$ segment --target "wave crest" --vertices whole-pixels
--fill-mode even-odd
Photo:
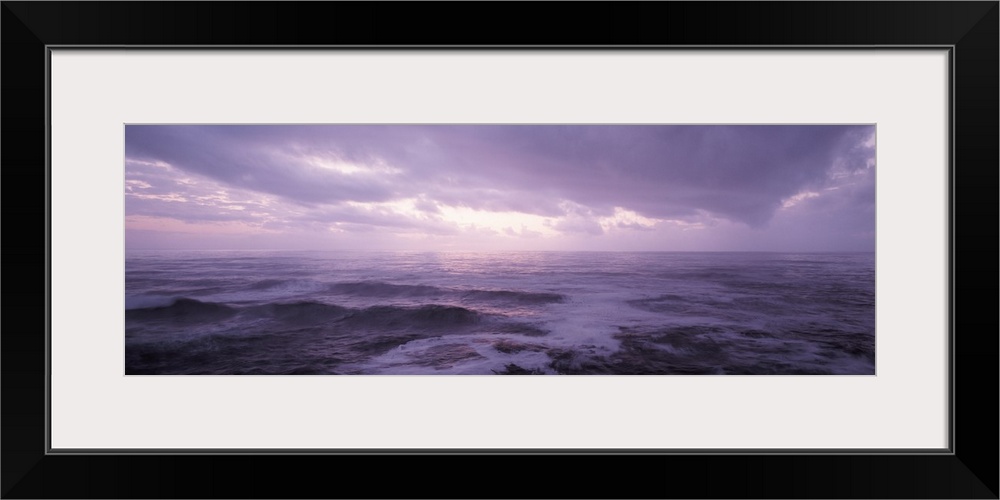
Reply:
[[[433,286],[425,285],[401,285],[375,281],[362,281],[360,282],[353,282],[337,283],[330,286],[330,291],[339,294],[369,297],[414,297],[436,295],[443,293],[441,289]]]

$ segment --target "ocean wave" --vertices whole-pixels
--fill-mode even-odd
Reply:
[[[311,301],[299,301],[288,303],[270,303],[249,308],[247,314],[254,317],[263,318],[269,318],[284,322],[307,323],[334,321],[341,319],[352,313],[351,309],[335,305]]]
[[[151,291],[144,295],[126,296],[124,301],[125,305],[125,310],[144,309],[151,308],[166,307],[172,305],[177,299],[176,294],[165,295],[155,291]]]
[[[330,323],[346,324],[354,328],[386,330],[413,328],[427,329],[465,326],[480,323],[483,314],[475,310],[453,305],[430,304],[413,307],[381,305],[364,308],[353,308],[313,301],[279,302],[240,307],[214,302],[206,302],[184,297],[148,297],[141,301],[133,299],[133,305],[145,306],[126,310],[126,319],[140,322],[167,319],[190,322],[211,322],[239,315],[243,320],[266,319],[289,324],[311,324]]]
[[[524,304],[538,304],[559,303],[564,301],[565,297],[561,294],[540,292],[530,292],[503,290],[472,290],[462,293],[463,298],[476,301],[500,301],[509,303]]]
[[[444,288],[428,285],[396,284],[378,281],[361,281],[337,283],[330,286],[329,291],[336,294],[366,297],[384,298],[445,297],[468,301],[484,303],[497,303],[527,305],[537,305],[563,302],[566,297],[557,293],[520,291],[516,290],[476,289],[467,290]]]
[[[812,255],[816,269],[779,255],[701,254],[551,254],[515,262],[502,255],[462,256],[461,266],[453,265],[454,254],[417,258],[410,254],[256,254],[260,259],[232,261],[210,254],[208,259],[195,254],[169,258],[126,261],[125,331],[125,373],[169,374],[656,374],[872,374],[876,365],[874,255],[863,258]]]
[[[376,306],[359,310],[345,317],[343,321],[362,327],[392,328],[405,327],[417,327],[421,328],[459,326],[477,324],[481,319],[481,315],[476,311],[462,307],[432,304],[413,308],[393,306]]]
[[[444,294],[444,290],[433,286],[425,285],[404,285],[394,284],[376,281],[363,281],[359,282],[351,282],[337,283],[330,286],[330,291],[339,294],[369,297],[418,297]]]
[[[235,315],[237,310],[229,306],[220,303],[206,302],[184,297],[170,298],[168,304],[149,307],[140,307],[126,310],[126,319],[143,321],[158,320],[168,320],[190,322],[195,322],[224,319]]]

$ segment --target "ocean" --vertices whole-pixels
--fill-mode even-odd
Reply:
[[[125,258],[125,374],[378,375],[472,374],[655,375],[732,375],[875,374],[875,253],[516,252],[494,253],[187,251],[132,251]]]

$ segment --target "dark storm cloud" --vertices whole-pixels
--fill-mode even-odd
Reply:
[[[481,158],[479,172],[497,172],[494,184],[513,191],[540,185],[567,199],[601,210],[616,206],[631,208],[647,216],[668,218],[689,215],[698,209],[755,226],[766,222],[784,199],[806,188],[824,184],[829,170],[843,154],[846,169],[853,170],[864,167],[861,158],[873,152],[856,146],[870,127],[818,126],[632,126],[540,127],[503,126],[457,128],[446,140],[465,156]]]
[[[601,233],[593,217],[608,216],[618,206],[648,217],[686,220],[706,214],[756,227],[764,227],[786,199],[806,190],[822,191],[828,202],[848,191],[826,190],[870,167],[875,151],[867,141],[875,131],[873,126],[524,126],[520,125],[376,126],[157,126],[131,125],[126,127],[126,155],[129,159],[165,163],[181,171],[206,177],[226,187],[276,196],[288,203],[312,206],[391,201],[406,198],[419,199],[414,208],[433,215],[441,205],[566,217],[553,227],[568,232]],[[334,210],[330,217],[344,217],[346,222],[378,224],[392,218],[388,213],[339,214]],[[853,179],[874,189],[874,175]],[[355,168],[329,168],[330,162]]]

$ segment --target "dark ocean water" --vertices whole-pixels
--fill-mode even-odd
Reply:
[[[208,252],[129,252],[125,264],[125,373],[135,374],[875,374],[875,255],[863,254],[551,252],[492,253]]]

